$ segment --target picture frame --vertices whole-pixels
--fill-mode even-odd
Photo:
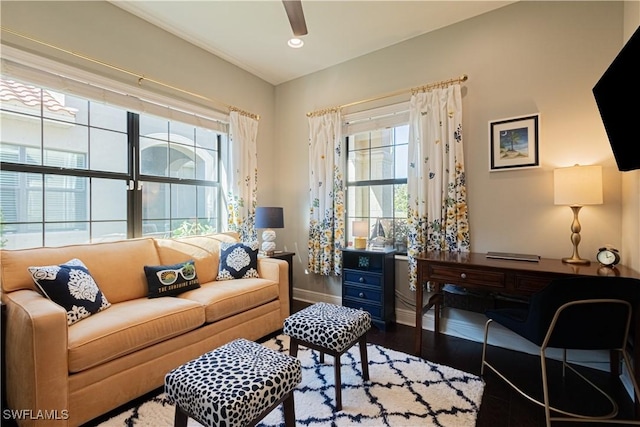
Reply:
[[[501,171],[525,168],[532,168],[539,167],[539,135],[540,113],[532,114],[508,118],[489,122],[490,160],[490,171]]]

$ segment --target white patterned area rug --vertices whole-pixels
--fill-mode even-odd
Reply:
[[[429,362],[423,359],[368,343],[368,353],[370,381],[363,382],[358,345],[341,356],[342,392],[342,411],[335,412],[335,396],[333,358],[326,355],[324,364],[320,364],[318,352],[299,347],[298,356],[302,364],[302,381],[294,391],[296,426],[318,427],[323,426],[423,426],[456,427],[475,426],[485,384],[480,377],[449,367]],[[102,423],[100,427],[137,426],[144,427],[173,426],[174,408],[162,393],[157,396]],[[259,427],[284,426],[284,421],[281,404],[259,423]],[[280,335],[262,344],[272,349],[288,352],[289,337]],[[190,418],[188,426],[201,426]]]

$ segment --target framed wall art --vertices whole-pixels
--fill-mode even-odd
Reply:
[[[497,171],[510,170],[518,168],[524,168],[539,167],[539,132],[540,114],[530,114],[532,115],[520,116],[489,122],[490,158],[490,171]]]

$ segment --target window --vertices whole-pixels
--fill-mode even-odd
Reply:
[[[36,86],[26,82],[4,79],[0,83],[3,96],[0,113],[0,247],[14,249],[120,239],[148,235],[169,237],[220,231],[219,175],[220,147],[227,136],[222,132],[178,121],[145,114]]]
[[[369,246],[394,246],[399,253],[406,253],[407,237],[407,214],[408,210],[407,185],[408,123],[394,126],[352,134],[346,137],[347,153],[347,233],[353,241],[352,222],[358,220],[368,221],[369,227]]]

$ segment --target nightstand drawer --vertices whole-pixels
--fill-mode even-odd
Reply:
[[[368,303],[358,300],[348,299],[350,298],[344,298],[341,305],[348,307],[368,311],[371,315],[373,319],[382,319],[382,307],[376,304]]]
[[[353,283],[358,284],[365,284],[375,286],[381,286],[382,282],[382,274],[371,273],[355,270],[351,270],[345,269],[343,271],[344,277],[344,281]]]
[[[382,293],[380,288],[362,287],[349,284],[344,286],[344,297],[349,298],[356,298],[361,300],[365,300],[379,303],[382,302]]]

